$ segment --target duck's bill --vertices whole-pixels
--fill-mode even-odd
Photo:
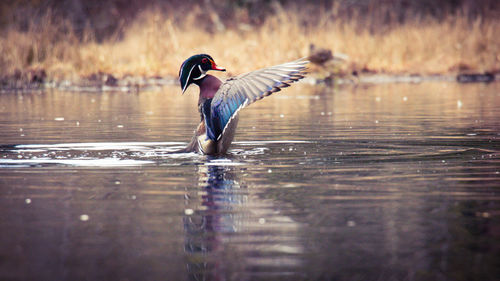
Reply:
[[[218,67],[213,61],[212,63],[212,70],[222,71],[226,71],[226,69],[222,67]]]

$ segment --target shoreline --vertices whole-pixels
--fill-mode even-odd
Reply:
[[[167,86],[179,85],[177,77],[136,77],[128,76],[120,79],[108,74],[104,74],[97,78],[93,77],[76,81],[65,80],[61,81],[36,81],[32,82],[16,81],[9,82],[4,80],[0,86],[0,93],[17,92],[41,91],[54,89],[71,92],[128,92],[151,91],[157,91]],[[314,77],[314,74],[303,79],[299,83],[329,87],[349,85],[373,85],[397,83],[406,83],[415,84],[427,82],[453,82],[465,84],[472,83],[491,83],[500,81],[500,73],[481,73],[463,74],[456,74],[423,75],[413,74],[409,75],[393,74],[376,74],[362,75],[340,76],[331,75],[324,78]]]
[[[192,11],[177,22],[170,15],[154,9],[147,9],[141,12],[120,30],[101,40],[95,37],[97,31],[90,26],[82,38],[71,22],[66,22],[48,13],[37,22],[27,18],[28,28],[13,23],[0,29],[5,36],[0,36],[3,53],[0,63],[0,89],[13,90],[57,88],[71,90],[85,89],[103,91],[115,90],[134,91],[139,89],[161,87],[175,83],[181,62],[195,53],[208,53],[227,69],[236,70],[225,75],[231,76],[299,58],[308,58],[311,62],[310,70],[311,84],[373,84],[397,82],[446,81],[457,80],[463,82],[498,80],[495,75],[500,74],[500,33],[498,17],[483,16],[473,19],[462,13],[447,13],[438,18],[424,16],[402,22],[380,23],[380,15],[367,18],[337,19],[334,8],[318,15],[311,14],[304,10],[289,10],[277,9],[264,21],[243,27],[230,25],[220,30],[204,30],[201,26],[210,26],[209,19],[201,20],[199,11]],[[242,14],[233,20],[245,22],[246,17]]]

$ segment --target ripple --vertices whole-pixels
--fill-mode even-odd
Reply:
[[[164,161],[160,163],[160,161],[166,158],[175,160],[178,159],[186,159],[193,160],[201,156],[194,153],[180,153],[176,154],[170,153],[182,147],[186,144],[179,142],[127,142],[117,143],[113,142],[107,143],[102,143],[70,143],[48,144],[28,144],[4,146],[0,147],[1,156],[0,161],[0,167],[13,167],[17,168],[24,167],[40,167],[57,165],[61,166],[96,167],[115,167],[138,166],[158,164],[166,165]]]
[[[0,167],[5,168],[37,167],[52,166],[105,167],[118,167],[152,165],[156,165],[167,166],[172,165],[176,166],[181,165],[199,165],[201,160],[206,166],[236,166],[243,165],[243,163],[225,158],[208,158],[206,156],[195,153],[171,153],[185,147],[186,143],[179,142],[97,142],[95,143],[69,143],[47,144],[31,144],[9,145],[0,146]],[[269,148],[261,147],[241,149],[236,148],[231,150],[229,155],[237,155],[245,157],[248,155],[259,155],[264,153]],[[272,143],[274,142],[248,142],[248,143],[259,144]]]
[[[292,144],[309,143],[313,143],[313,141],[295,140],[269,140],[267,141],[236,141],[232,143],[234,144],[244,146],[267,145],[270,144]]]
[[[91,167],[89,166],[100,167],[116,167],[135,166],[139,166],[149,164],[153,164],[155,161],[151,161],[128,159],[109,158],[99,159],[52,159],[49,158],[45,159],[0,159],[0,167],[29,167],[38,166],[55,165],[80,166],[84,166]]]
[[[134,150],[145,149],[158,146],[164,147],[169,146],[173,146],[186,145],[182,142],[123,142],[117,143],[111,142],[97,142],[95,143],[71,143],[49,144],[31,144],[15,145],[12,147],[25,151],[29,151],[30,149],[41,150],[105,150]]]
[[[222,159],[213,159],[208,162],[207,162],[203,165],[210,166],[236,166],[245,165],[242,163],[233,161],[229,159],[224,158]]]

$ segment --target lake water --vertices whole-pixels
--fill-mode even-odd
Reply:
[[[229,155],[217,158],[188,154],[167,154],[187,144],[199,119],[195,86],[182,96],[178,87],[148,92],[69,92],[53,91],[0,94],[0,202],[0,280],[498,280],[500,273],[500,89],[499,83],[487,84],[426,83],[347,87],[334,89],[299,84],[256,103],[241,112],[238,132]]]

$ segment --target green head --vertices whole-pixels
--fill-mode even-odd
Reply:
[[[208,70],[212,70],[225,71],[225,69],[217,67],[213,59],[210,55],[204,54],[198,54],[192,56],[183,62],[180,68],[179,74],[179,78],[183,94],[190,84],[195,83],[205,77]]]

